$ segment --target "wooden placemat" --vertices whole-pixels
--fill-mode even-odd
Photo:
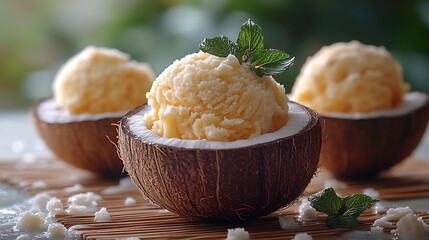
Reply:
[[[243,227],[249,232],[252,239],[290,239],[299,232],[307,232],[315,239],[327,239],[344,234],[348,230],[340,229],[333,230],[327,228],[324,223],[324,215],[320,215],[318,219],[304,222],[298,221],[300,225],[297,229],[281,230],[278,219],[279,215],[298,217],[297,211],[298,203],[264,217],[249,222],[230,224],[215,224],[191,222],[172,213],[164,210],[153,204],[140,193],[133,189],[126,192],[114,194],[103,194],[103,190],[110,186],[118,185],[118,180],[102,179],[92,174],[72,167],[54,159],[27,157],[20,160],[0,163],[0,181],[8,183],[32,194],[44,192],[59,198],[66,204],[68,197],[78,192],[67,192],[63,189],[79,182],[83,187],[79,192],[95,192],[103,197],[97,207],[106,207],[112,217],[112,221],[100,223],[94,222],[94,214],[80,215],[57,215],[56,219],[67,228],[71,227],[85,239],[110,239],[132,237],[137,237],[141,239],[225,239],[229,228]],[[345,195],[362,192],[365,188],[372,188],[380,193],[380,198],[385,200],[424,197],[429,197],[429,163],[410,158],[375,179],[363,181],[343,181],[336,189],[340,195]],[[306,190],[306,194],[312,194],[323,189],[327,182],[332,182],[332,176],[321,169]],[[376,218],[380,218],[383,214],[375,214],[369,209],[359,217],[359,225],[355,230],[368,231]],[[125,197],[132,197],[138,201],[133,205],[124,205]],[[429,212],[418,212],[425,222],[429,224]],[[386,228],[386,234],[392,229]]]

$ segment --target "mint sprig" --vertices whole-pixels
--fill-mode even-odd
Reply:
[[[355,227],[358,223],[357,218],[362,212],[372,207],[377,200],[370,197],[364,194],[353,194],[344,198],[338,196],[333,188],[327,188],[322,191],[316,194],[309,197],[310,205],[318,211],[326,213],[328,215],[325,222],[329,228],[351,228]]]
[[[271,49],[264,49],[264,45],[262,31],[260,27],[249,19],[248,21],[243,24],[237,38],[236,43],[224,36],[206,39],[199,45],[200,50],[207,53],[220,57],[226,57],[230,54],[235,55],[241,64],[247,64],[259,77],[263,77],[265,75],[276,75],[288,69],[294,62],[294,58],[292,58],[286,53],[279,50]]]

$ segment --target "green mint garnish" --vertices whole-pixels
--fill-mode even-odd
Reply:
[[[287,54],[279,50],[271,49],[264,49],[264,46],[262,32],[260,27],[249,19],[249,20],[242,25],[236,43],[224,36],[206,39],[199,45],[201,51],[220,57],[226,57],[230,54],[235,55],[241,64],[248,64],[251,69],[260,77],[267,75],[273,75],[278,74],[288,69],[294,62],[294,58],[292,58]]]
[[[370,197],[364,194],[353,194],[349,196],[342,198],[338,196],[333,188],[327,188],[322,191],[316,194],[309,197],[310,205],[318,211],[326,213],[328,215],[325,221],[327,226],[330,228],[351,228],[355,227],[358,223],[357,218],[362,212],[372,207],[377,200]]]

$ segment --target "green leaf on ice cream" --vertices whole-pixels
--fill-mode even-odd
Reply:
[[[221,57],[226,57],[236,51],[236,43],[233,42],[226,37],[222,36],[221,37],[217,37],[209,39],[204,39],[202,43],[200,45],[200,49],[205,52],[210,54],[213,55]]]
[[[226,37],[222,36],[203,40],[199,47],[201,51],[220,57],[226,57],[230,54],[235,55],[241,64],[247,64],[259,77],[263,77],[265,75],[273,75],[278,74],[288,69],[294,63],[294,58],[292,58],[287,54],[279,50],[269,49],[264,49],[262,31],[260,27],[249,19],[248,21],[243,24],[237,38],[237,43],[235,43]]]

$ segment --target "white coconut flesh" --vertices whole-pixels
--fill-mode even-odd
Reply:
[[[174,147],[189,149],[228,149],[241,148],[266,143],[293,136],[303,130],[310,122],[310,115],[304,107],[293,102],[289,102],[289,118],[287,123],[281,128],[275,132],[263,134],[249,139],[239,140],[228,142],[201,140],[190,140],[174,138],[167,138],[161,137],[151,130],[146,127],[146,123],[143,116],[152,109],[147,104],[137,111],[127,119],[127,124],[133,135],[146,142]]]
[[[36,113],[40,120],[47,123],[67,123],[76,122],[91,121],[95,121],[108,118],[120,118],[124,116],[127,111],[115,112],[110,112],[95,114],[88,113],[78,114],[71,114],[70,112],[60,109],[53,98],[50,98],[40,103],[36,109]]]
[[[361,119],[382,118],[395,117],[402,116],[412,112],[421,107],[425,104],[428,98],[427,95],[417,92],[411,92],[404,95],[403,103],[397,108],[392,109],[382,110],[365,113],[346,113],[334,112],[319,114],[325,117],[345,119],[356,119],[354,120]]]

